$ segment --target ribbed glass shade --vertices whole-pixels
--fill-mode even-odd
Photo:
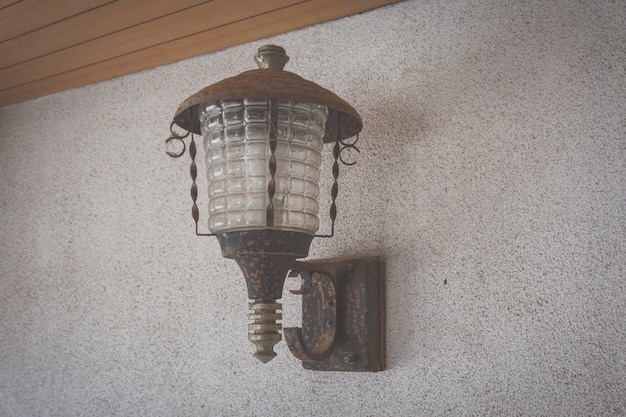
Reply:
[[[318,204],[321,155],[328,111],[324,106],[283,101],[278,101],[277,144],[275,151],[276,165],[275,181],[276,189],[273,199],[274,223],[272,227],[267,226],[268,186],[271,177],[269,167],[270,155],[270,100],[245,99],[241,100],[223,100],[218,103],[203,106],[200,115],[200,124],[206,157],[209,203],[209,229],[213,234],[242,230],[286,230],[314,234],[319,227]]]

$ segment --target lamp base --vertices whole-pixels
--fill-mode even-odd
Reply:
[[[216,235],[222,250],[222,255],[226,258],[234,259],[240,267],[245,277],[248,290],[248,298],[252,300],[276,300],[282,297],[284,281],[289,270],[296,259],[307,257],[313,236],[304,233],[278,230],[254,230],[252,231],[242,231],[228,232]]]
[[[275,301],[282,298],[283,286],[288,272],[297,258],[302,258],[307,256],[313,236],[303,233],[279,230],[230,231],[217,236],[224,257],[235,259],[242,271],[246,281],[249,299],[254,301],[250,304],[251,312],[247,315],[251,322],[248,326],[248,339],[256,346],[256,352],[252,355],[264,363],[269,362],[276,355],[272,347],[281,340],[280,331],[282,327],[279,321],[283,317],[278,311],[282,306]]]

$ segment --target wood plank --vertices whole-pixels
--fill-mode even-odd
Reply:
[[[200,4],[203,0],[118,0],[60,22],[23,35],[0,44],[0,69],[13,65],[56,51],[69,47],[154,19]]]
[[[10,39],[84,12],[107,3],[110,3],[116,0],[22,0],[4,9],[0,9],[0,42]]]
[[[3,9],[16,4],[17,3],[18,3],[24,0],[0,0],[0,11]]]
[[[304,0],[240,0],[237,7],[229,7],[233,0],[215,0],[209,3],[204,3],[122,31],[48,55],[0,70],[0,91],[23,84],[66,72],[92,64],[103,61],[199,32],[265,13],[295,4]]]
[[[330,20],[336,19],[386,5],[396,3],[403,0],[364,0],[357,2],[338,2],[334,0],[311,0],[305,3],[299,3],[293,6],[209,30],[99,63],[0,92],[0,106],[6,105],[97,82],[191,57],[260,39]]]

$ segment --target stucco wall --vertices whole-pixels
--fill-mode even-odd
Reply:
[[[626,3],[622,1],[409,1],[409,2],[75,90],[0,109],[0,416],[98,416],[451,415],[622,415],[626,414]],[[336,92],[359,110],[364,120],[357,165],[342,170],[337,237],[313,242],[311,257],[381,254],[387,262],[387,371],[375,374],[319,373],[303,371],[281,343],[278,357],[265,366],[255,360],[246,337],[247,294],[237,265],[222,258],[215,239],[194,237],[190,215],[188,160],[171,160],[163,153],[169,122],[179,102],[205,85],[254,67],[251,55],[265,42],[284,46],[292,59],[287,68]],[[285,300],[286,324],[297,324],[297,298]]]

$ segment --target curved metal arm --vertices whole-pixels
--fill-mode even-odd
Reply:
[[[319,336],[312,347],[308,346],[302,328],[284,328],[284,334],[285,340],[292,354],[301,361],[321,361],[330,355],[335,341],[337,325],[336,303],[337,299],[335,286],[331,278],[324,274],[315,272],[311,275],[309,271],[298,271],[302,279],[302,285],[300,290],[291,292],[303,295],[303,316],[314,313],[315,308],[309,308],[309,303],[322,306],[320,316],[313,319],[319,328]],[[309,332],[313,329],[303,329]]]

